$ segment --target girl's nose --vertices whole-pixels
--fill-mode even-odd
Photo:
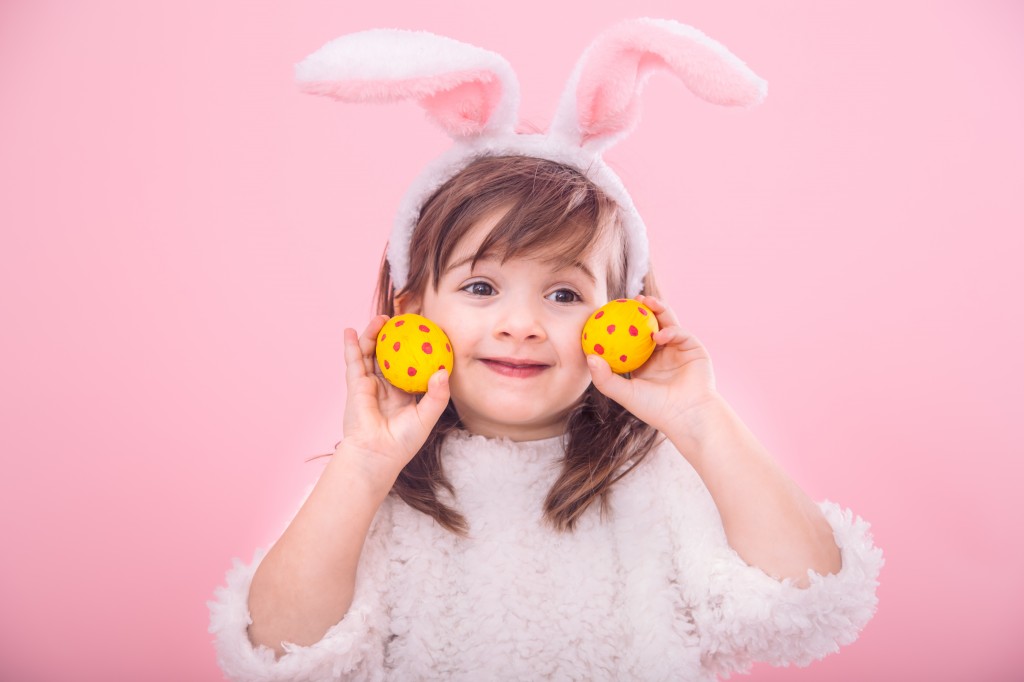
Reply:
[[[510,338],[517,341],[536,341],[546,339],[546,334],[539,311],[527,304],[511,303],[502,310],[494,330],[495,336],[506,339]]]

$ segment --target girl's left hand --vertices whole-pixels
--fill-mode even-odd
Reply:
[[[587,359],[593,382],[598,390],[630,411],[633,415],[664,433],[677,429],[689,430],[700,409],[718,398],[710,356],[698,339],[683,330],[672,310],[656,298],[640,295],[635,300],[643,303],[655,313],[660,329],[653,337],[657,346],[650,358],[627,379],[614,373],[606,361],[595,355],[589,355]]]

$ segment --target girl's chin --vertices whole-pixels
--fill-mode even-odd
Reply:
[[[565,417],[569,408],[539,412],[536,401],[528,405],[500,404],[489,404],[485,410],[460,410],[456,401],[456,409],[465,428],[473,433],[494,437],[509,437],[515,440],[530,440],[551,437],[563,434],[565,430]],[[553,419],[552,413],[559,413],[560,417]]]

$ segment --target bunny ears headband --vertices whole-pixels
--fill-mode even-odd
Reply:
[[[345,35],[328,43],[296,65],[296,77],[305,92],[327,96],[346,102],[389,102],[412,99],[455,141],[452,148],[425,168],[403,197],[392,231],[387,255],[396,292],[408,282],[410,242],[422,205],[441,185],[474,160],[485,155],[523,155],[555,161],[576,168],[617,202],[627,236],[628,296],[639,294],[648,267],[649,253],[645,226],[623,184],[602,159],[602,152],[630,133],[640,118],[639,96],[650,74],[665,69],[680,79],[697,96],[714,104],[748,106],[759,104],[766,94],[766,83],[723,46],[696,29],[671,20],[643,18],[621,22],[598,36],[580,58],[563,92],[553,120],[546,134],[517,133],[519,83],[509,63],[496,53],[432,33],[390,29],[376,29]]]

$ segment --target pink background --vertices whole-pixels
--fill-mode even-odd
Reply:
[[[592,37],[617,19],[648,15],[690,23],[726,45],[770,83],[766,104],[748,112],[701,103],[667,74],[655,75],[644,94],[644,119],[633,135],[608,153],[649,224],[657,271],[671,305],[712,352],[721,391],[811,496],[839,501],[867,519],[886,554],[878,613],[855,644],[807,669],[756,667],[752,680],[1010,680],[1024,675],[1020,609],[1024,602],[1021,496],[1022,190],[1024,155],[1024,10],[1018,2],[931,2],[613,3],[520,1],[503,8],[473,2],[273,3],[8,0],[0,6],[0,280],[3,474],[0,480],[0,678],[7,680],[218,680],[206,602],[232,562],[276,540],[325,461],[303,462],[339,441],[344,397],[341,329],[366,324],[375,272],[397,201],[422,166],[449,145],[414,105],[352,107],[297,93],[291,65],[339,34],[380,26],[429,29],[506,55],[521,77],[524,119],[545,127],[573,63]]]

